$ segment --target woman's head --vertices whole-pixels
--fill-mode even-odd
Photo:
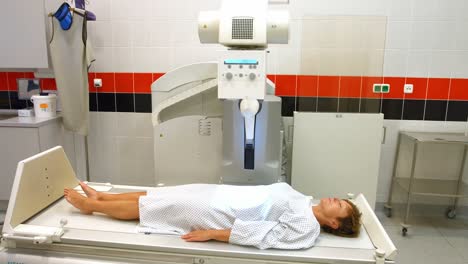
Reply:
[[[324,231],[335,235],[349,237],[357,237],[359,234],[361,224],[360,222],[361,214],[359,210],[351,201],[343,199],[331,198],[327,198],[321,200],[319,205],[321,213],[323,219],[321,224]]]

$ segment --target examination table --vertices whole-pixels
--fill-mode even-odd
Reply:
[[[206,264],[259,263],[394,263],[396,249],[371,208],[362,193],[351,200],[361,209],[363,226],[361,234],[358,238],[345,238],[324,234],[320,235],[315,246],[305,250],[279,250],[273,249],[263,250],[213,241],[207,242],[186,242],[178,236],[137,233],[138,221],[120,221],[100,214],[83,215],[63,198],[63,188],[77,188],[78,180],[61,146],[56,147],[19,162],[2,234],[2,247],[0,247],[0,263],[176,263]],[[127,186],[96,183],[88,184],[98,190],[116,193],[147,190],[148,187]]]

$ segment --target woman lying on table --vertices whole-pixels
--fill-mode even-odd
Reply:
[[[360,212],[353,203],[347,200],[332,198],[322,199],[318,205],[313,205],[308,197],[296,191],[286,183],[256,186],[243,186],[204,184],[193,184],[167,187],[153,188],[145,192],[114,194],[98,192],[85,184],[80,184],[87,197],[81,195],[72,189],[64,189],[65,199],[84,214],[102,213],[121,220],[140,220],[140,230],[150,233],[178,234],[185,240],[190,242],[199,241],[217,240],[234,244],[254,246],[261,249],[271,248],[286,249],[299,249],[312,247],[321,230],[340,236],[354,237],[358,235],[360,227]]]

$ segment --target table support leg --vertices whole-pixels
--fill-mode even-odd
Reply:
[[[408,189],[407,199],[406,212],[404,220],[404,224],[407,224],[408,222],[409,215],[410,211],[411,199],[411,195],[413,184],[415,172],[416,162],[418,150],[418,146],[419,146],[418,142],[415,140],[413,144],[413,154],[412,161],[410,179]]]
[[[396,153],[395,156],[393,170],[391,183],[390,187],[389,194],[387,202],[384,206],[387,216],[390,217],[392,216],[392,201],[394,186],[395,186],[397,167],[399,156],[401,140],[402,135],[400,133],[398,136]]]
[[[457,206],[458,208],[459,197],[461,190],[460,186],[462,186],[463,176],[464,169],[466,160],[467,152],[467,147],[465,144],[464,147],[461,163],[456,190],[456,195],[457,195],[454,200],[453,209],[452,207],[453,213],[455,213]]]

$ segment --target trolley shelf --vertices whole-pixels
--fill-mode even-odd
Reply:
[[[463,198],[468,197],[468,193],[467,192],[468,188],[468,184],[464,183],[460,184],[460,194],[457,194],[457,186],[458,180],[449,180],[427,179],[414,179],[412,188],[411,193],[412,195],[431,196],[443,197],[456,198],[454,197]],[[405,178],[397,177],[395,179],[399,186],[400,186],[406,191],[404,192],[409,192],[409,188],[410,178]]]

